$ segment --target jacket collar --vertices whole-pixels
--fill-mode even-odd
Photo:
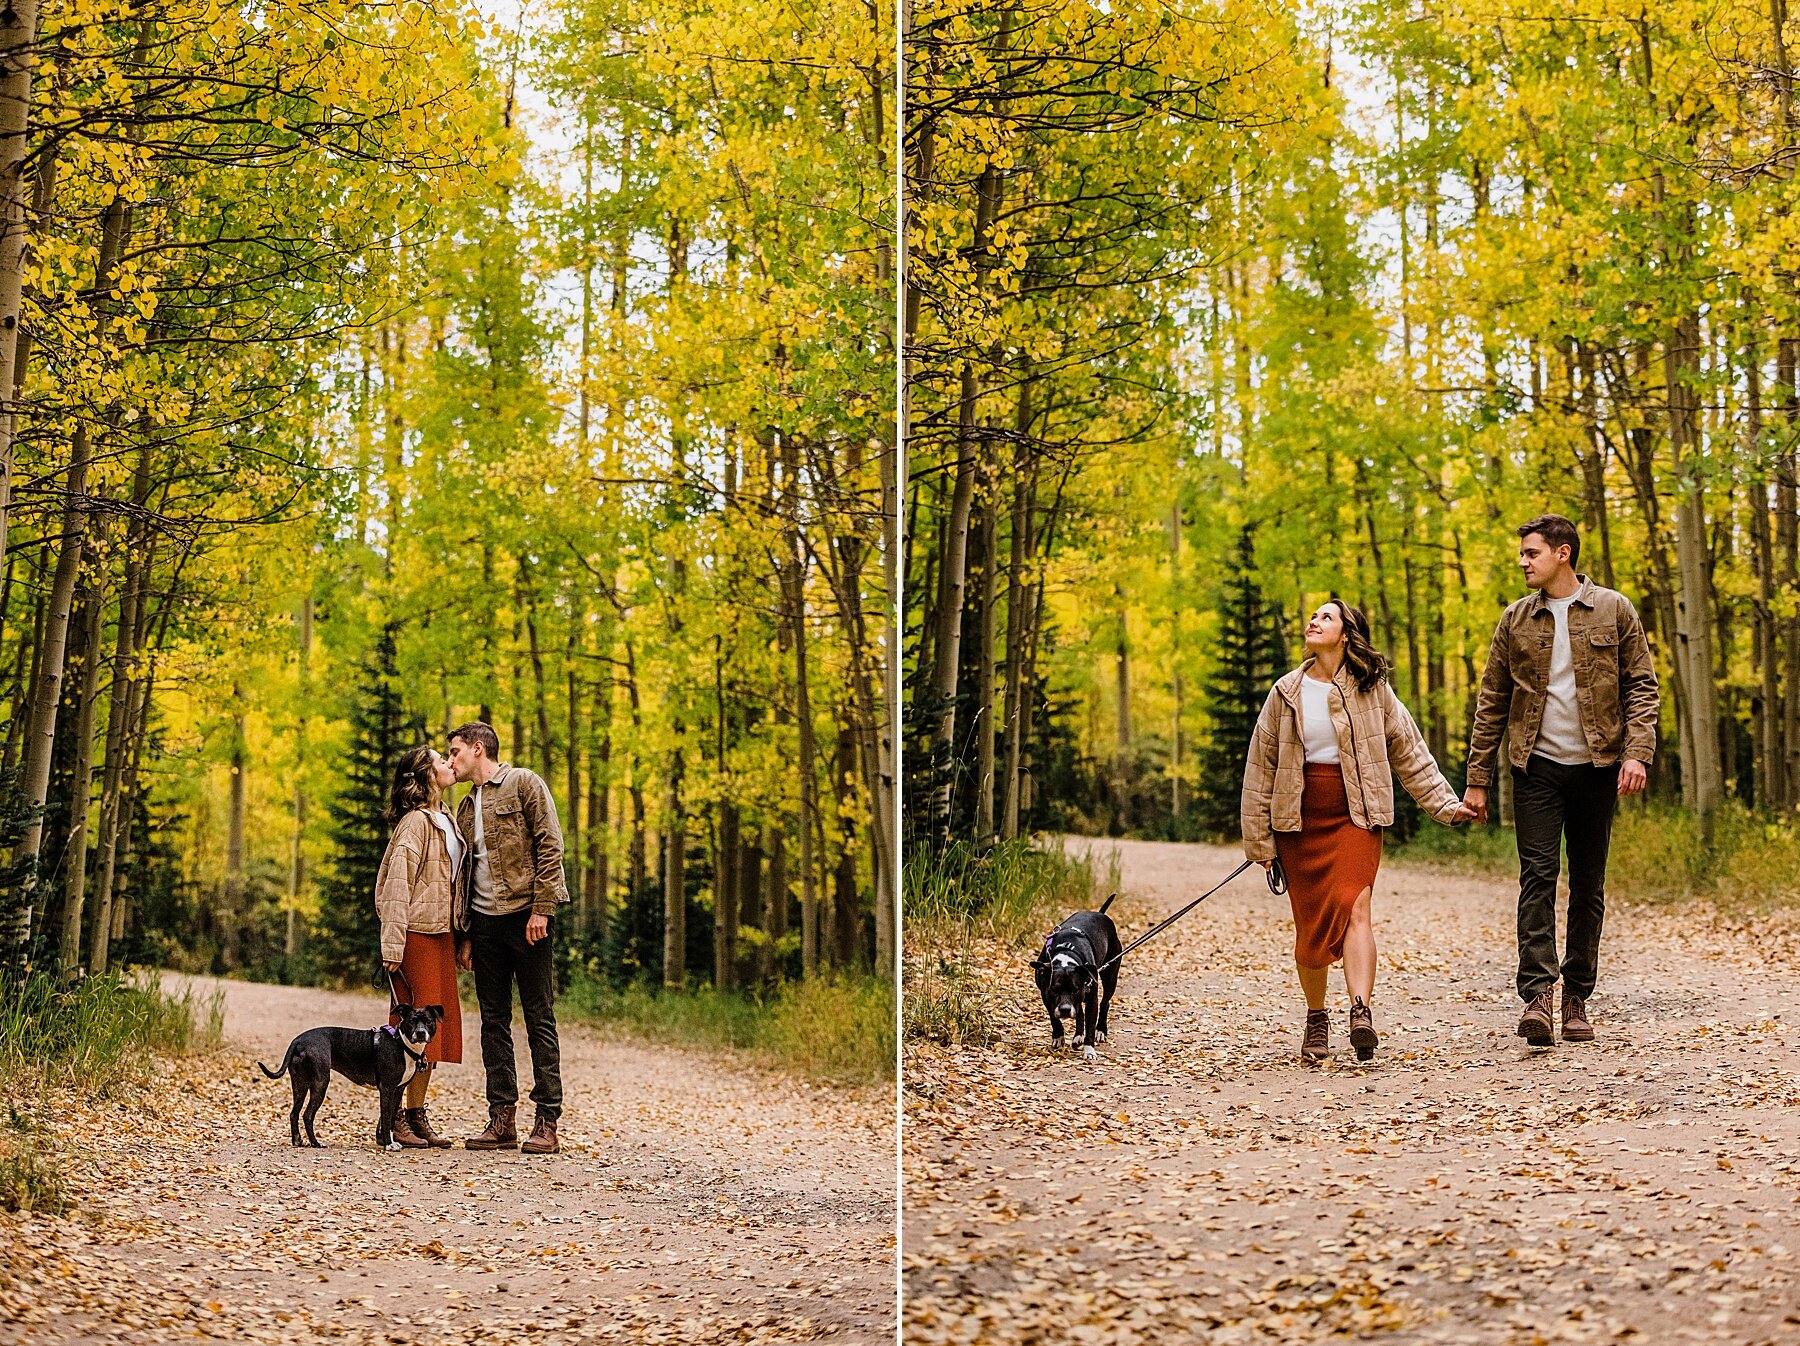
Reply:
[[[1573,596],[1574,604],[1590,609],[1594,608],[1594,594],[1598,587],[1588,576],[1577,573],[1578,587]],[[1546,610],[1548,601],[1542,588],[1532,591],[1527,616],[1534,617]]]
[[[497,764],[494,775],[485,783],[490,786],[502,783],[512,769],[510,764],[502,762]]]
[[[1308,656],[1300,665],[1279,679],[1275,685],[1276,690],[1289,705],[1297,705],[1300,695],[1301,680],[1316,662],[1314,656]],[[1353,685],[1347,678],[1344,668],[1341,664],[1332,681],[1346,699],[1350,696]]]

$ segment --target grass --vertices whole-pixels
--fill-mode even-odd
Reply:
[[[65,1214],[74,1203],[54,1150],[43,1135],[42,1128],[27,1115],[10,1106],[7,1124],[0,1128],[0,1209],[18,1212],[38,1212],[55,1215]]]
[[[921,852],[910,855],[903,871],[903,901],[908,939],[939,927],[973,926],[990,936],[1010,942],[1037,924],[1047,909],[1075,910],[1088,905],[1102,888],[1110,891],[1118,885],[1118,862],[1115,852],[1104,875],[1097,873],[1092,856],[1069,856],[1061,842],[1038,842],[1020,839],[983,848],[956,841],[934,855]]]
[[[981,981],[965,964],[940,949],[908,966],[904,1004],[903,1034],[907,1040],[931,1041],[953,1046],[987,1047],[997,1039],[996,1020]]]
[[[0,985],[0,1094],[8,1097],[6,1121],[0,1125],[0,1209],[63,1214],[74,1202],[49,1130],[12,1099],[42,1106],[51,1090],[71,1090],[79,1097],[106,1097],[145,1079],[152,1052],[179,1054],[215,1047],[222,1037],[222,998],[215,994],[200,1001],[190,989],[175,997],[163,991],[157,982],[113,975],[90,977],[66,986],[47,974]]]
[[[895,1047],[894,1006],[889,984],[874,977],[833,976],[782,984],[767,994],[723,993],[708,987],[676,992],[635,984],[620,990],[601,980],[580,975],[564,988],[559,1008],[575,1019],[619,1028],[650,1040],[746,1053],[769,1065],[835,1083],[868,1084],[892,1079]]]
[[[1697,819],[1682,807],[1658,801],[1633,801],[1621,805],[1614,822],[1609,850],[1607,892],[1626,900],[1659,904],[1704,899],[1727,911],[1749,914],[1800,904],[1800,817],[1767,818],[1728,798],[1716,816],[1711,846],[1704,844]],[[1394,850],[1392,858],[1507,878],[1517,877],[1517,853],[1513,829],[1494,827],[1454,829],[1427,826],[1409,843]]]
[[[1633,900],[1666,903],[1702,897],[1727,910],[1753,914],[1800,903],[1800,829],[1794,816],[1773,819],[1760,816],[1734,800],[1726,800],[1715,819],[1712,845],[1704,845],[1696,818],[1676,806],[1651,803],[1623,810],[1615,823],[1609,865],[1609,888]]]
[[[1393,860],[1427,865],[1462,873],[1496,875],[1517,874],[1517,852],[1512,828],[1487,825],[1451,828],[1425,822],[1413,838],[1390,851]]]
[[[1047,920],[1057,920],[1068,911],[1094,906],[1097,895],[1118,889],[1118,859],[1115,851],[1102,875],[1091,856],[1070,856],[1061,844],[1019,840],[982,848],[956,842],[934,856],[915,852],[904,868],[903,899],[907,927],[903,1033],[907,1041],[929,1041],[950,1045],[987,1046],[995,1040],[996,1023],[988,986],[973,966],[972,945],[981,938],[1012,946],[1037,935]]]
[[[0,1092],[30,1080],[42,1088],[66,1084],[91,1095],[105,1095],[123,1084],[140,1079],[150,1051],[180,1054],[216,1046],[222,1035],[222,1000],[217,994],[200,1001],[190,988],[178,996],[167,994],[155,982],[112,975],[89,977],[66,986],[45,973],[6,986],[0,1000]]]

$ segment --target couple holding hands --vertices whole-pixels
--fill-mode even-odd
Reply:
[[[445,755],[425,745],[410,749],[396,764],[387,816],[392,832],[375,887],[382,963],[403,1003],[443,1006],[444,1019],[425,1051],[423,1067],[409,1080],[393,1134],[405,1148],[448,1147],[429,1122],[425,1102],[435,1064],[463,1060],[457,967],[472,969],[481,1016],[480,1038],[489,1110],[488,1127],[464,1141],[469,1150],[521,1149],[528,1154],[556,1153],[562,1100],[551,933],[553,913],[567,898],[561,829],[553,796],[541,776],[498,760],[499,740],[491,725],[474,721],[451,732]],[[515,1124],[518,1087],[511,1032],[515,983],[525,1022],[534,1074],[535,1125],[521,1146]],[[442,801],[445,793],[458,782],[474,785],[452,817]]]
[[[1330,1015],[1325,1006],[1329,968],[1341,959],[1350,1000],[1350,1041],[1362,1061],[1379,1045],[1371,1007],[1375,975],[1372,888],[1381,857],[1382,829],[1394,822],[1393,776],[1441,824],[1486,820],[1502,734],[1508,741],[1520,875],[1517,990],[1525,1006],[1516,1032],[1535,1048],[1554,1043],[1553,995],[1560,977],[1563,1040],[1592,1040],[1585,1002],[1594,990],[1604,907],[1604,874],[1616,800],[1643,790],[1655,748],[1659,706],[1657,677],[1642,625],[1629,599],[1575,572],[1580,544],[1574,524],[1560,515],[1544,515],[1518,527],[1520,564],[1529,594],[1508,606],[1495,631],[1470,731],[1466,791],[1459,799],[1390,683],[1388,662],[1372,646],[1369,622],[1357,608],[1334,598],[1319,606],[1305,628],[1306,661],[1277,681],[1266,700],[1248,750],[1240,811],[1245,854],[1269,868],[1278,858],[1286,874],[1296,929],[1296,966],[1308,1007],[1301,1054],[1310,1063],[1329,1056]],[[1565,837],[1571,888],[1563,959],[1557,960],[1555,902]]]

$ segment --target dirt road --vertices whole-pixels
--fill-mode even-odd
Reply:
[[[607,1038],[563,1025],[564,1154],[542,1157],[452,1149],[391,1154],[374,1148],[375,1095],[336,1078],[317,1124],[324,1150],[292,1150],[287,1135],[288,1086],[254,1072],[254,1057],[275,1064],[294,1032],[312,1025],[384,1022],[385,1000],[309,990],[201,980],[224,991],[226,1050],[187,1060],[152,1089],[166,1122],[151,1130],[140,1100],[122,1099],[110,1115],[75,1115],[64,1129],[93,1157],[74,1218],[10,1217],[1,1225],[0,1341],[150,1343],[205,1336],[230,1341],[308,1339],[387,1343],[892,1341],[894,1312],[892,1093],[811,1087],[709,1055]],[[485,1122],[476,1014],[465,1011],[465,1065],[443,1068],[429,1102],[438,1129],[460,1137]],[[529,1058],[519,1030],[516,1054],[528,1089]]]
[[[1527,1343],[1604,1341],[1750,1343],[1800,1342],[1800,1064],[1793,1025],[1800,968],[1791,922],[1768,920],[1750,934],[1705,913],[1614,906],[1604,938],[1593,1044],[1533,1052],[1515,1034],[1514,888],[1503,882],[1387,865],[1376,888],[1379,1056],[1362,1069],[1347,1046],[1342,981],[1333,973],[1335,1061],[1310,1070],[1296,1061],[1303,1009],[1291,967],[1292,920],[1257,872],[1242,878],[1125,964],[1112,1014],[1113,1039],[1094,1064],[1050,1052],[1041,1006],[1014,950],[976,949],[1005,1006],[1003,1040],[990,1050],[921,1049],[909,1054],[905,1102],[905,1334],[907,1342],[1114,1343],[1311,1341],[1344,1334],[1407,1342]],[[1241,856],[1218,847],[1119,842],[1124,893],[1113,908],[1126,938],[1231,871]]]

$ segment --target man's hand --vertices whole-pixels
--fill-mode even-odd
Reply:
[[[1647,768],[1645,764],[1633,759],[1625,759],[1621,764],[1617,784],[1617,793],[1619,797],[1627,797],[1643,791],[1647,785]]]
[[[1488,790],[1484,787],[1469,786],[1465,791],[1463,801],[1464,807],[1471,811],[1470,819],[1483,823],[1488,822]]]
[[[525,934],[528,944],[534,944],[547,937],[549,928],[549,918],[541,914],[533,913],[529,919],[526,928]]]
[[[459,938],[456,942],[456,965],[463,970],[472,970],[472,941],[466,938]]]
[[[1475,821],[1479,816],[1474,808],[1466,802],[1458,803],[1456,810],[1449,820],[1450,825],[1455,825]]]

